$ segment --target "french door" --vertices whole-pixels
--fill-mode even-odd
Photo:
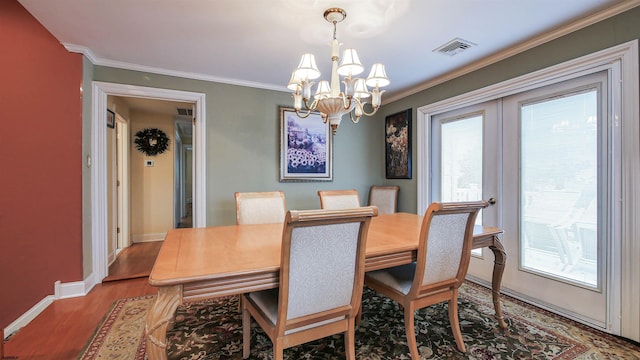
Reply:
[[[620,134],[609,115],[609,95],[608,72],[597,73],[522,92],[495,100],[431,116],[430,191],[432,201],[462,201],[495,198],[496,205],[484,209],[477,222],[504,228],[502,239],[508,256],[502,284],[506,292],[600,328],[607,328],[610,283],[608,284],[612,243],[619,232],[617,200],[619,193],[620,163],[613,155],[619,152]],[[494,256],[485,249],[474,253],[469,270],[470,275],[488,282],[491,278]]]

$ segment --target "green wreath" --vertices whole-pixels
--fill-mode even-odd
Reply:
[[[135,142],[137,150],[141,151],[148,156],[153,156],[164,153],[168,148],[170,139],[162,130],[155,128],[145,128],[145,129],[138,131],[135,136],[136,136]]]

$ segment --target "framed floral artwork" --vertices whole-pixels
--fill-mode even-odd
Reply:
[[[329,124],[324,122],[319,112],[311,112],[308,117],[300,118],[296,113],[294,108],[280,107],[281,135],[280,146],[280,181],[332,181],[332,138]]]
[[[411,138],[412,108],[407,110],[390,115],[385,118],[385,166],[387,179],[412,179],[411,160]]]

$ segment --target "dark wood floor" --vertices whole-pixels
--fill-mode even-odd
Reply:
[[[15,334],[4,345],[4,349],[0,348],[0,355],[4,350],[3,359],[75,359],[79,354],[114,301],[120,298],[139,296],[150,294],[157,294],[157,288],[151,287],[148,283],[148,277],[163,242],[136,243],[122,251],[109,269],[109,276],[103,280],[102,284],[96,285],[87,296],[55,301],[30,323]]]

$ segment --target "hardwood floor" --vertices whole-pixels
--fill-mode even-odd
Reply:
[[[150,242],[136,243],[121,251],[118,255],[116,259],[109,268],[109,275],[102,281],[105,282],[126,279],[141,277],[148,277],[151,271],[156,258],[162,245],[162,241]]]
[[[75,359],[79,354],[108,310],[116,299],[151,294],[157,294],[157,288],[150,286],[147,277],[109,282],[96,285],[87,296],[55,301],[29,324],[12,336],[4,345],[4,354],[5,358],[32,359]]]
[[[109,276],[103,280],[102,284],[96,285],[87,296],[55,301],[30,323],[15,334],[4,345],[4,350],[0,345],[0,353],[4,359],[75,359],[79,354],[114,301],[120,298],[140,296],[150,294],[157,294],[157,288],[148,285],[148,278],[163,241],[134,244],[121,252],[109,269]]]

